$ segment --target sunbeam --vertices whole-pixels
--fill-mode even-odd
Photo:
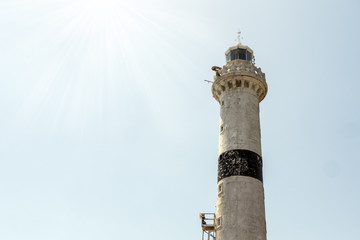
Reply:
[[[61,125],[77,127],[79,125],[84,126],[85,119],[91,119],[101,124],[104,103],[111,108],[115,101],[125,101],[127,96],[125,89],[130,87],[138,81],[135,73],[139,70],[139,60],[135,56],[139,45],[140,32],[151,36],[152,29],[141,12],[136,12],[134,9],[141,9],[122,1],[77,0],[43,15],[38,21],[42,23],[37,30],[41,29],[37,37],[36,41],[43,51],[40,56],[46,60],[46,65],[41,68],[30,96],[23,108],[21,119],[32,114],[32,119],[36,121],[47,112],[47,118],[43,121],[50,121],[55,129]]]

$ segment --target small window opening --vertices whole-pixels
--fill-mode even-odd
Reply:
[[[217,218],[216,219],[216,224],[218,227],[221,226],[221,218],[219,217]]]

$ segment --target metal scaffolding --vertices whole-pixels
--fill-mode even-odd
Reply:
[[[216,218],[215,213],[200,213],[201,224],[202,230],[202,240],[216,240],[216,224],[215,220]]]

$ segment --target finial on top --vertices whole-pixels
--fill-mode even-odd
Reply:
[[[237,43],[240,44],[241,44],[241,38],[240,34],[241,36],[241,31],[237,32],[238,35],[237,36]]]

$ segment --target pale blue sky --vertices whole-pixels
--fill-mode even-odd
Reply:
[[[265,197],[268,239],[285,240],[321,239],[334,240],[358,240],[360,206],[359,170],[360,126],[359,96],[360,42],[360,3],[356,1],[246,1],[135,0],[131,1],[98,0],[0,0],[0,240],[151,239],[164,240],[201,239],[199,212],[215,212],[218,139],[219,105],[211,96],[211,86],[202,80],[213,78],[212,66],[225,64],[224,53],[235,41],[237,31],[242,30],[243,42],[254,50],[257,65],[266,73],[269,91],[261,106],[261,118]]]

